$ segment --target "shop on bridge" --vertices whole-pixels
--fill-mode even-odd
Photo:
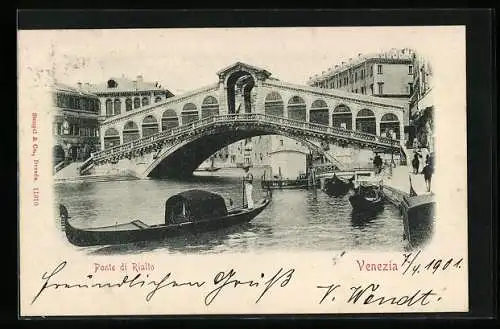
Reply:
[[[179,126],[179,122],[178,117],[175,111],[171,109],[167,109],[167,110],[163,112],[161,122],[162,127],[162,131],[164,131],[172,129],[178,126]]]
[[[356,117],[356,130],[359,131],[371,134],[376,134],[376,120],[374,112],[368,109],[363,109],[358,112],[358,113]]]
[[[309,122],[314,123],[325,125],[329,125],[329,110],[327,105],[325,101],[323,100],[315,100],[311,105]]]
[[[334,110],[332,114],[332,126],[345,129],[352,130],[352,115],[351,111],[347,106],[343,105],[338,105]]]

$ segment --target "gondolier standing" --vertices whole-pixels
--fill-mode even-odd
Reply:
[[[247,207],[248,209],[252,209],[254,207],[253,196],[252,197],[253,189],[253,176],[251,172],[249,172],[250,165],[249,167],[248,165],[244,167],[243,168],[245,172],[245,176],[243,178],[244,190],[245,196],[247,200]]]

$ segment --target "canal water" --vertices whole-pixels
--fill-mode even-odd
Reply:
[[[272,203],[258,216],[248,224],[199,235],[170,238],[164,241],[130,244],[118,246],[87,247],[89,253],[102,254],[122,254],[152,252],[184,253],[255,252],[289,250],[312,251],[347,250],[398,251],[404,250],[403,230],[403,221],[397,208],[389,204],[385,205],[384,210],[376,214],[353,214],[347,195],[339,198],[330,197],[318,189],[316,194],[311,190],[274,190]],[[79,227],[95,227],[127,222],[138,219],[148,224],[159,224],[164,222],[164,213],[165,201],[171,196],[182,191],[195,188],[208,190],[218,193],[224,197],[228,206],[231,199],[234,206],[240,206],[242,202],[241,169],[223,169],[217,172],[198,175],[182,180],[136,180],[74,183],[60,183],[55,186],[56,201],[65,205],[70,213],[72,224]],[[266,194],[260,187],[260,180],[256,179],[254,183],[254,201],[258,200]],[[260,176],[252,169],[255,178]]]

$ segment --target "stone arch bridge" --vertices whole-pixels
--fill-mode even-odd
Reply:
[[[93,154],[81,167],[81,173],[129,175],[140,177],[157,177],[189,174],[211,155],[220,149],[241,139],[262,135],[277,134],[300,140],[311,148],[320,151],[328,160],[339,168],[343,167],[342,154],[352,156],[352,150],[378,150],[392,152],[399,150],[403,129],[403,114],[406,105],[402,102],[336,90],[330,90],[286,83],[273,78],[266,70],[238,62],[218,72],[219,82],[152,105],[106,118],[100,126],[101,151]],[[392,138],[385,136],[388,131]],[[325,148],[325,144],[332,146]]]

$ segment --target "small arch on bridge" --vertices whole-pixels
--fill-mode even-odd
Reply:
[[[107,149],[116,146],[120,144],[120,135],[118,131],[114,128],[109,128],[105,131],[104,136],[104,149]]]
[[[113,114],[113,103],[112,99],[110,99],[108,98],[105,103],[106,109],[106,116],[112,116]]]
[[[121,103],[120,99],[116,98],[114,101],[114,115],[117,115],[121,113]]]
[[[251,92],[255,84],[255,80],[252,74],[245,70],[239,70],[232,73],[226,78],[228,113],[231,114],[238,112],[252,113],[251,100]],[[239,99],[238,105],[237,103],[237,94]]]
[[[156,118],[152,115],[147,115],[144,119],[142,123],[142,136],[145,137],[158,133],[159,129],[158,126],[158,122]]]
[[[342,104],[337,106],[334,110],[332,114],[332,126],[345,129],[352,130],[352,113],[349,107],[345,105]]]
[[[356,120],[356,130],[359,131],[368,133],[372,134],[376,134],[376,120],[375,115],[373,111],[369,109],[362,109],[357,113]]]
[[[219,104],[216,98],[212,96],[209,96],[205,97],[202,103],[201,110],[201,115],[202,119],[207,117],[220,115],[219,114]]]
[[[183,107],[181,114],[181,124],[184,125],[194,121],[198,121],[199,117],[198,111],[196,105],[192,103],[186,103]]]
[[[277,92],[272,92],[268,93],[265,99],[265,115],[279,116],[283,117],[284,115],[284,104],[281,95]]]
[[[126,98],[126,103],[125,101],[126,107],[126,111],[131,111],[133,108],[132,99],[130,98]]]
[[[139,97],[135,97],[134,100],[134,109],[136,109],[140,107],[141,106],[140,103],[140,99]]]
[[[161,121],[162,127],[161,126],[162,131],[165,131],[170,130],[178,126],[179,126],[179,122],[177,114],[174,109],[168,109],[163,112]]]
[[[306,105],[304,99],[299,96],[294,96],[289,99],[287,108],[288,114],[288,118],[293,120],[306,121],[307,116],[306,115]]]
[[[325,125],[329,125],[329,110],[327,105],[325,101],[321,99],[317,99],[312,103],[310,111],[310,115],[309,122],[314,123]]]
[[[163,99],[159,96],[155,97],[155,98],[154,102],[157,103],[161,101]]]
[[[140,138],[139,131],[138,127],[136,123],[132,121],[128,121],[124,126],[123,131],[123,143],[126,143]]]
[[[149,105],[149,97],[143,97],[142,100],[142,106],[146,106]]]
[[[386,113],[381,117],[380,126],[380,131],[382,136],[389,137],[395,135],[395,139],[400,139],[400,123],[398,118],[395,114],[391,113]]]

